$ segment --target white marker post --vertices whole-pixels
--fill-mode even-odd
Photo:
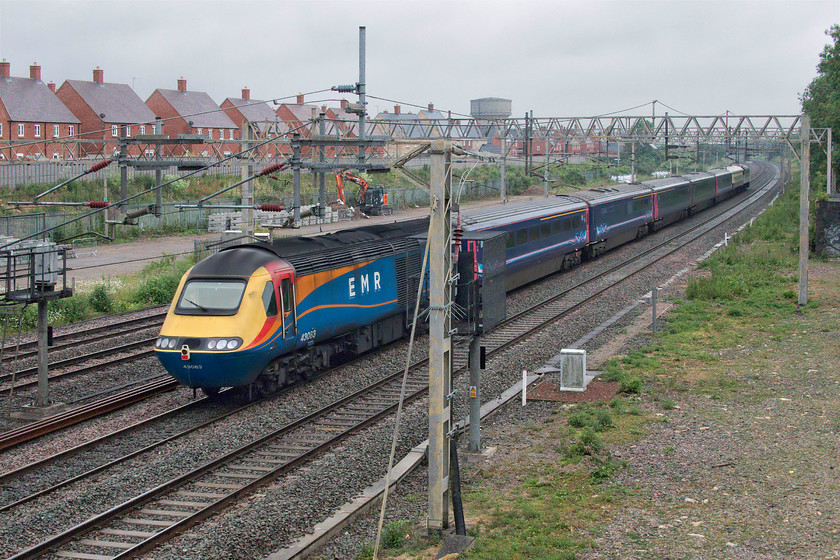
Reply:
[[[525,406],[527,401],[527,371],[523,369],[522,374],[522,406]]]

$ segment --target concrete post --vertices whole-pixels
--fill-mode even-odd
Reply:
[[[547,198],[549,197],[549,176],[550,154],[550,143],[549,138],[547,135],[545,138],[545,164],[543,176],[544,182],[544,197]]]
[[[121,126],[121,137],[119,141],[119,148],[120,152],[119,156],[120,174],[120,200],[124,200],[128,197],[127,188],[127,145],[125,141],[126,137],[126,126]]]
[[[319,174],[319,193],[318,214],[320,222],[324,222],[326,203],[326,178],[325,171],[322,169]],[[319,135],[323,138],[325,135],[325,121],[326,115],[322,112],[319,116]],[[319,146],[319,161],[322,163],[326,163],[325,146]]]
[[[292,140],[293,154],[292,160],[293,176],[293,227],[299,227],[300,221],[300,206],[301,202],[300,189],[301,188],[300,177],[301,149],[299,140],[300,135],[295,133]]]
[[[800,152],[800,224],[799,232],[800,236],[799,253],[799,295],[798,302],[799,306],[807,305],[809,245],[809,200],[810,178],[809,170],[810,158],[810,118],[807,114],[802,116],[802,122],[800,132],[800,141],[801,145]]]
[[[366,113],[366,27],[360,25],[359,30],[359,81],[357,85],[357,91],[362,111],[359,115],[359,133],[358,137],[360,141],[364,141],[366,137],[365,125]],[[365,146],[360,142],[358,150],[358,161],[360,164],[364,163],[365,157]]]
[[[631,178],[632,182],[636,182],[635,171],[636,158],[635,151],[635,147],[636,143],[635,140],[631,144]]]
[[[506,203],[507,199],[506,165],[507,150],[506,145],[506,137],[503,136],[501,140],[501,175],[500,198],[503,203]]]
[[[242,206],[240,230],[243,236],[253,236],[254,232],[254,209],[248,206],[253,206],[254,202],[254,187],[253,180],[246,180],[254,174],[254,170],[249,158],[250,153],[244,154],[245,162],[241,164],[241,178],[244,182],[241,187],[241,202]],[[243,138],[242,151],[249,149],[252,145],[250,141],[253,139],[253,131],[250,125],[247,121],[243,121],[241,133]]]
[[[434,139],[431,144],[430,156],[431,160],[430,197],[431,215],[429,240],[430,246],[430,303],[429,402],[429,462],[428,483],[429,493],[428,528],[430,532],[439,532],[448,527],[449,481],[449,456],[450,404],[448,400],[451,390],[451,339],[450,330],[451,278],[452,254],[450,244],[451,210],[449,202],[450,192],[449,166],[450,150],[448,142]]]
[[[831,195],[835,194],[834,189],[832,166],[832,128],[827,128],[827,165],[826,172],[827,190],[827,194]]]
[[[37,342],[38,352],[38,382],[36,400],[36,406],[41,408],[49,406],[48,357],[47,332],[48,315],[47,310],[48,304],[46,300],[39,300],[37,304],[37,328],[38,338]]]
[[[481,337],[477,335],[471,339],[469,350],[469,383],[470,387],[469,402],[469,444],[468,448],[470,452],[476,453],[480,451],[480,441],[481,437],[480,426],[481,388],[480,389],[481,367]]]

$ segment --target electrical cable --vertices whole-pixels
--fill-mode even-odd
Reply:
[[[691,116],[689,114],[676,109],[660,101],[656,101],[665,107],[680,114],[684,116]]]

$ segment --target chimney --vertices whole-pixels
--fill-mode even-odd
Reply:
[[[300,92],[297,96],[296,104],[304,104],[304,95],[301,93]]]
[[[242,90],[242,99],[248,101],[250,100],[250,91],[249,89],[246,85]]]
[[[345,109],[348,105],[349,102],[345,99],[342,99],[340,103],[341,109]]]
[[[56,92],[56,88],[55,83],[51,81],[47,85],[51,92],[55,93]]]
[[[434,111],[434,105],[431,101],[428,105],[428,110],[430,111]]]
[[[327,109],[327,107],[326,105],[322,105],[321,108],[321,113],[326,113]]]
[[[182,77],[178,79],[177,83],[178,89],[178,91],[182,92],[186,92],[187,90],[187,84],[186,80],[182,75]]]
[[[395,105],[394,108],[394,113],[398,115],[401,113],[401,109],[400,105]]]
[[[35,61],[30,67],[30,78],[37,81],[41,81],[41,67]]]
[[[93,80],[95,83],[102,84],[104,83],[104,72],[98,65],[93,71]]]
[[[10,78],[10,63],[4,58],[0,64],[0,77],[5,78]]]

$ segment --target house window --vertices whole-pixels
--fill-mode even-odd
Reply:
[[[0,123],[0,137],[2,137],[3,133],[2,123]]]
[[[74,136],[75,132],[74,131],[74,125],[70,125],[69,124],[68,131],[69,136]]]
[[[234,140],[234,129],[230,129],[229,134],[229,138],[230,140]]]
[[[34,136],[36,137],[40,137],[41,135],[41,125],[39,124],[35,124],[34,127]]]
[[[25,129],[24,124],[19,124],[18,127],[18,136],[20,137],[24,137],[25,133]]]
[[[145,135],[146,133],[146,129],[145,125],[141,125],[140,128],[140,133],[141,135]]]
[[[111,131],[112,133],[112,137],[118,137],[118,133],[119,133],[117,125],[112,125]]]
[[[60,136],[60,125],[54,125],[53,128],[53,137],[56,138]]]
[[[200,135],[204,134],[203,133],[203,129],[202,128],[198,128],[197,130],[197,134]]]
[[[126,137],[130,137],[131,135],[131,127],[126,125],[125,130]]]

